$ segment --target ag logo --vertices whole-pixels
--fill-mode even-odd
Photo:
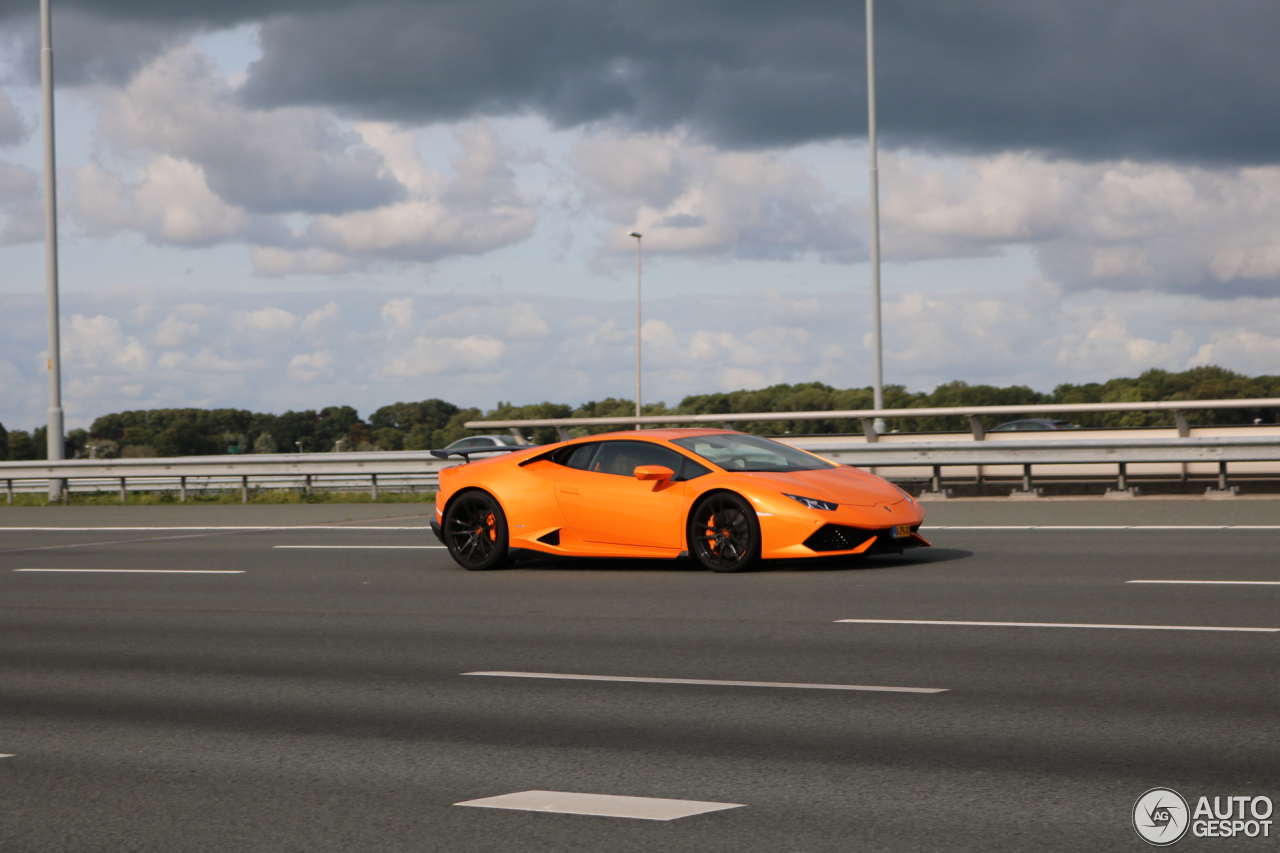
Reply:
[[[1134,804],[1132,815],[1133,826],[1143,840],[1155,846],[1166,846],[1174,844],[1184,836],[1189,826],[1189,811],[1185,799],[1175,791],[1168,788],[1159,787],[1148,790]]]

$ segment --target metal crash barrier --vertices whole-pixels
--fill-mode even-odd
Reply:
[[[1228,474],[1280,479],[1280,427],[1276,425],[1191,427],[1183,412],[1213,409],[1250,409],[1280,411],[1280,398],[1262,399],[897,409],[487,421],[467,422],[469,429],[556,428],[565,439],[570,427],[635,426],[711,426],[756,421],[861,420],[865,434],[850,436],[797,435],[775,437],[838,462],[876,470],[891,469],[897,476],[928,480],[933,495],[942,497],[944,468],[954,477],[1001,478],[1020,472],[1022,489],[1012,495],[1035,496],[1035,477],[1060,477],[1069,472],[1115,479],[1117,495],[1137,494],[1130,484],[1136,466],[1160,476],[1216,475],[1218,496],[1234,494]],[[65,480],[70,491],[119,490],[122,503],[130,490],[169,490],[185,501],[189,492],[238,490],[246,503],[253,488],[320,490],[366,490],[376,500],[380,490],[436,490],[440,470],[460,462],[439,459],[426,450],[353,453],[266,454],[137,459],[0,462],[0,473],[11,505],[15,489],[33,490],[51,480]],[[1176,426],[1147,429],[985,433],[978,416],[1128,411],[1171,412]],[[928,434],[879,434],[870,427],[875,419],[967,416],[973,433],[947,434],[944,439]]]
[[[4,480],[8,504],[13,504],[15,488],[40,489],[51,479],[65,480],[68,491],[85,492],[119,491],[121,503],[126,502],[128,491],[173,491],[180,501],[186,501],[189,492],[223,492],[240,489],[242,502],[248,503],[251,490],[260,488],[341,491],[367,491],[375,501],[381,491],[436,491],[439,471],[457,462],[438,459],[426,451],[391,452],[290,454],[267,454],[243,456],[209,456],[133,459],[0,462],[0,479]]]

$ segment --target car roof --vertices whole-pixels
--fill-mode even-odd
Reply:
[[[1024,423],[1068,423],[1067,421],[1059,419],[1043,418],[1027,418],[1007,422],[1001,425]]]
[[[738,434],[737,431],[724,429],[710,428],[667,428],[661,429],[623,430],[615,432],[598,434],[584,437],[574,441],[601,440],[617,440],[634,439],[671,441],[675,439],[717,434]]]

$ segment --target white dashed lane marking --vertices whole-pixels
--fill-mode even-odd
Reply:
[[[1088,530],[1280,530],[1280,525],[1135,525],[1129,526],[1107,525],[1027,525],[971,526],[931,525],[926,532],[940,530],[1054,530],[1063,531]]]
[[[1201,631],[1218,632],[1264,632],[1273,633],[1280,632],[1280,628],[1236,627],[1148,625],[1068,623],[1006,622],[961,621],[919,620],[865,619],[843,619],[835,622],[840,623],[886,624],[903,625],[956,626],[1055,628],[1101,629],[1159,630]]]
[[[460,806],[655,820],[666,821],[711,812],[744,807],[740,804],[658,798],[533,790],[455,803]]]
[[[209,531],[259,531],[282,530],[331,530],[374,531],[404,531],[429,530],[430,526],[390,526],[386,525],[374,526],[341,526],[335,525],[288,525],[266,526],[178,526],[152,527],[18,527],[0,526],[0,532],[50,532],[73,531],[182,531],[186,530]]]
[[[566,680],[697,685],[784,688],[909,693],[929,694],[947,692],[948,688],[926,688],[830,684],[688,679],[672,678],[605,676],[593,675],[491,671],[464,672],[462,675]]]
[[[272,547],[276,549],[342,549],[346,550],[359,549],[375,549],[384,550],[443,549],[447,546],[439,545],[277,545]]]
[[[68,573],[96,573],[171,574],[243,574],[245,570],[171,570],[149,569],[89,569],[67,568],[19,568],[12,571],[19,572],[45,572]]]
[[[1280,581],[1249,581],[1227,580],[1131,580],[1125,582],[1131,584],[1178,584],[1201,585],[1275,585],[1280,586]]]

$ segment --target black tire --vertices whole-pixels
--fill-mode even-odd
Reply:
[[[443,524],[443,538],[451,556],[459,565],[468,570],[479,571],[500,568],[508,563],[508,528],[504,513],[496,500],[486,492],[476,490],[462,493],[451,500],[445,512]]]
[[[687,535],[689,554],[704,567],[716,572],[740,572],[748,570],[758,562],[761,542],[759,526],[755,511],[742,497],[730,492],[715,492],[700,500],[689,516]]]

